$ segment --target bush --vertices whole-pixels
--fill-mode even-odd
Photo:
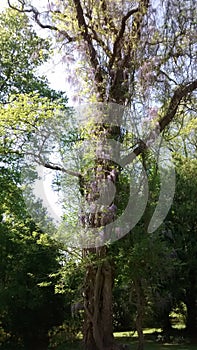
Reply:
[[[56,327],[49,333],[50,341],[49,348],[52,349],[56,349],[57,347],[62,345],[66,343],[72,343],[79,339],[82,325],[81,324],[81,320],[77,317],[64,322],[62,326]]]

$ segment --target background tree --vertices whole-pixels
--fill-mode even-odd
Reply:
[[[176,161],[177,169],[177,189],[172,209],[169,215],[169,225],[172,235],[172,239],[178,256],[182,264],[179,279],[180,277],[180,290],[182,290],[181,300],[185,303],[187,310],[186,326],[189,336],[195,338],[196,334],[196,321],[197,317],[196,306],[196,272],[195,274],[196,264],[196,211],[195,207],[196,191],[196,185],[195,181],[196,177],[196,159],[186,158],[177,155]]]
[[[59,98],[64,95],[50,88],[49,88],[47,79],[43,76],[38,76],[37,72],[40,65],[47,61],[51,53],[51,45],[49,40],[38,37],[38,36],[30,23],[28,17],[24,14],[20,14],[15,11],[7,10],[0,14],[0,32],[1,36],[0,45],[1,54],[0,59],[0,65],[1,69],[0,74],[0,84],[1,90],[0,99],[1,103],[6,103],[9,96],[13,94],[32,93],[38,93],[40,97],[47,97],[52,100]]]
[[[10,170],[2,167],[1,180],[1,198],[0,202],[1,214],[0,234],[1,246],[0,252],[1,262],[0,288],[1,302],[0,308],[1,312],[1,322],[2,326],[6,332],[11,334],[9,347],[15,346],[20,339],[25,348],[40,349],[46,349],[48,344],[48,332],[50,328],[63,322],[64,316],[64,309],[65,299],[64,295],[58,294],[55,295],[55,287],[58,281],[58,273],[60,269],[61,256],[59,248],[59,244],[57,244],[45,234],[39,231],[26,212],[22,193],[19,187],[18,174],[8,171]]]
[[[1,324],[3,328],[12,337],[3,345],[8,348],[20,346],[30,349],[46,349],[49,341],[48,332],[51,328],[62,323],[65,315],[65,295],[57,293],[55,289],[58,282],[62,259],[59,245],[46,234],[49,232],[42,232],[31,219],[26,209],[22,189],[22,174],[25,170],[25,164],[22,149],[18,152],[20,146],[26,143],[31,134],[31,125],[36,126],[39,122],[38,114],[46,115],[53,112],[58,105],[65,107],[67,100],[62,92],[57,92],[49,88],[46,78],[36,76],[36,70],[39,65],[46,61],[49,56],[50,48],[49,41],[39,38],[32,28],[26,15],[9,10],[0,14],[0,30],[1,34],[0,45],[1,49],[0,62],[0,83],[1,87],[0,100],[1,115],[0,128],[0,153],[1,167],[0,184],[1,188],[0,201],[0,255],[1,261],[0,284],[1,303],[0,304]],[[9,110],[16,102],[18,111],[14,116]],[[22,120],[26,120],[26,129],[20,129]],[[32,169],[32,179],[36,177],[33,167]],[[30,109],[24,111],[24,105]],[[3,114],[7,110],[7,117]]]

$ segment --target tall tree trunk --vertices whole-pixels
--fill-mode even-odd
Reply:
[[[170,313],[172,309],[172,307],[171,303],[167,303],[166,308],[161,312],[163,324],[162,323],[162,328],[163,332],[166,336],[170,336],[170,335],[172,331],[172,326],[170,317]]]
[[[112,298],[113,276],[113,269],[111,260],[107,253],[107,248],[105,245],[101,246],[97,245],[95,247],[84,249],[84,255],[92,261],[87,266],[84,287],[84,305],[85,311],[84,334],[84,341],[86,350],[117,350],[122,348],[114,342],[112,320]],[[106,209],[102,209],[102,205],[96,204],[97,210],[92,213],[91,211],[84,212],[81,218],[82,223],[86,228],[95,229],[104,227],[114,221],[116,207],[111,198],[109,188],[117,183],[118,179],[118,167],[112,160],[105,158],[105,153],[113,153],[114,150],[107,146],[109,139],[114,139],[121,136],[121,132],[120,127],[111,127],[111,119],[108,124],[104,123],[95,123],[95,127],[92,133],[97,137],[100,147],[100,151],[101,156],[97,154],[94,169],[91,169],[91,173],[85,183],[83,191],[85,201],[87,206],[95,208],[95,204],[100,197],[101,193],[108,203],[104,205]],[[107,232],[103,230],[104,236]],[[105,187],[106,181],[108,185]],[[105,189],[103,190],[103,184]]]
[[[143,330],[144,314],[145,298],[142,285],[141,280],[135,277],[134,284],[136,294],[137,304],[137,311],[136,324],[136,328],[138,336],[138,343],[137,350],[143,350],[144,348],[144,337]]]
[[[186,330],[189,337],[197,339],[197,310],[196,301],[196,297],[189,297],[186,305],[187,307],[187,315]]]
[[[196,287],[196,271],[192,270],[190,270],[189,275],[189,280],[190,284],[186,291],[186,301],[187,313],[186,328],[188,335],[194,339],[197,339],[197,306]]]
[[[85,345],[87,350],[110,350],[115,349],[114,344],[113,330],[112,321],[112,297],[113,275],[112,267],[110,261],[106,259],[106,260],[95,261],[94,265],[89,265],[87,269],[86,275],[85,288],[85,307],[86,315],[84,327],[84,339]],[[101,247],[95,256],[97,259],[99,253],[101,259],[106,256],[106,247]]]

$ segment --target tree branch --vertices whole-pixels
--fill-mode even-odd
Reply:
[[[117,57],[119,50],[120,52],[121,46],[121,42],[123,39],[124,34],[126,26],[126,21],[135,13],[139,11],[139,8],[137,8],[129,11],[128,12],[122,19],[121,23],[121,27],[119,31],[115,41],[114,44],[113,49],[113,53],[111,59],[109,63],[109,67],[112,68],[114,62]]]
[[[78,177],[80,180],[82,176],[81,173],[66,169],[62,166],[49,162],[45,161],[41,156],[40,154],[36,155],[35,153],[29,152],[24,152],[24,155],[27,155],[33,157],[36,163],[43,166],[44,167],[48,169],[59,171],[60,171],[69,175],[77,177]],[[21,154],[22,156],[22,153]]]
[[[104,19],[106,26],[109,24],[110,28],[113,32],[115,35],[119,32],[118,31],[115,26],[115,25],[111,16],[109,16],[109,12],[107,8],[107,5],[105,0],[102,0],[101,3],[101,8],[103,12],[104,16]]]
[[[149,4],[149,0],[140,0],[137,8],[131,10],[122,18],[121,27],[114,43],[112,56],[109,62],[109,69],[111,72],[111,84],[110,91],[109,95],[114,99],[122,103],[128,96],[126,98],[125,90],[130,91],[131,85],[133,81],[135,68],[133,62],[135,62],[136,51],[140,48],[138,42],[140,38],[141,34],[141,29],[143,18],[147,11]],[[126,27],[126,21],[133,15],[134,15],[131,32],[128,37],[126,43],[126,38],[124,38]],[[121,50],[123,46],[125,52],[122,58],[121,56]],[[119,64],[112,69],[115,61]],[[130,75],[130,83],[128,77],[128,72]],[[122,95],[122,100],[120,99],[118,95]],[[129,89],[128,82],[130,86]]]
[[[73,0],[74,4],[75,4],[77,19],[79,27],[80,28],[82,32],[81,33],[85,42],[88,44],[88,49],[90,57],[90,61],[95,72],[95,77],[97,84],[99,84],[103,82],[103,80],[102,71],[97,58],[97,53],[94,47],[90,33],[88,31],[88,27],[84,17],[84,15],[80,0]]]
[[[47,29],[58,32],[63,35],[67,39],[68,43],[75,41],[75,38],[71,37],[66,31],[62,30],[56,26],[49,24],[44,24],[40,21],[39,17],[41,13],[34,7],[32,6],[29,8],[24,9],[24,4],[21,3],[22,7],[20,8],[15,7],[17,6],[11,5],[11,4],[10,0],[7,0],[8,2],[9,7],[19,12],[24,13],[33,13],[34,19],[37,24],[43,29]]]
[[[159,70],[157,75],[161,74],[165,76],[168,80],[172,82],[176,85],[178,85],[178,83],[172,78],[164,71],[161,69]]]
[[[49,162],[44,162],[43,159],[41,163],[38,164],[45,166],[44,167],[49,169],[54,170],[60,171],[69,175],[74,176],[80,178],[81,176],[81,174],[77,172],[70,170],[64,168],[64,167],[57,165],[54,164]]]
[[[20,1],[19,1],[21,5],[21,8],[15,7],[17,6],[11,5],[11,4],[10,0],[6,0],[8,1],[8,6],[13,9],[19,12],[24,13],[24,12],[28,13],[32,12],[31,8],[29,9],[25,9],[24,6],[25,5],[24,2]]]
[[[109,58],[111,57],[111,52],[107,45],[105,43],[98,35],[96,31],[93,27],[90,27],[91,32],[92,30],[92,35],[93,39],[97,42],[104,51]]]
[[[138,144],[131,154],[127,155],[121,162],[122,166],[124,166],[132,162],[136,157],[142,153],[147,149],[148,149],[148,141],[152,140],[152,136],[154,132],[160,133],[168,126],[175,116],[179,106],[182,100],[183,99],[189,94],[193,92],[193,91],[197,89],[197,79],[192,82],[189,83],[184,86],[181,86],[175,90],[174,94],[171,99],[169,106],[164,116],[159,122],[159,126],[157,126],[157,130],[156,131],[156,127],[145,140],[140,140]]]
[[[197,79],[192,82],[185,85],[186,86],[181,86],[175,91],[170,103],[167,111],[165,115],[159,122],[160,128],[160,132],[162,132],[167,125],[171,122],[174,117],[176,113],[180,103],[183,98],[185,98],[185,97],[196,89],[197,89]]]
[[[136,50],[140,47],[136,44],[139,42],[141,35],[141,26],[144,16],[146,13],[149,6],[149,4],[150,0],[141,0],[139,4],[138,11],[137,11],[132,23],[132,30],[130,36],[132,40],[132,42],[128,43],[128,48],[123,61],[123,66],[129,68],[130,64],[133,60],[135,56],[135,54]]]

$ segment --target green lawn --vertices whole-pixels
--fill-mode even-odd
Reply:
[[[196,350],[196,345],[192,345],[168,344],[158,344],[151,341],[147,341],[145,345],[145,350]],[[130,348],[132,350],[136,349],[137,347],[137,342],[132,342]]]
[[[161,344],[155,341],[149,339],[153,339],[150,337],[156,332],[160,333],[161,329],[146,329],[144,330],[145,340],[145,350],[195,350],[197,349],[197,345],[183,344],[178,344],[178,340],[176,343],[176,339],[175,337],[173,343],[167,343]],[[130,332],[122,332],[118,333],[114,333],[116,339],[122,343],[125,344],[123,343],[130,345],[130,350],[135,350],[137,347],[137,333],[135,332],[134,334]]]
[[[196,345],[192,345],[168,344],[163,344],[163,345],[155,343],[151,341],[147,341],[145,345],[145,350],[196,350],[197,348],[197,346]],[[79,344],[72,344],[68,345],[65,345],[58,348],[57,350],[82,350],[83,348],[83,346]],[[130,350],[135,350],[137,347],[137,341],[128,342],[126,341],[123,343],[128,344],[130,344]]]
[[[175,339],[173,344],[165,343],[167,344],[160,344],[152,340],[146,339],[145,343],[145,349],[143,350],[195,350],[197,349],[197,345],[184,344],[176,344]],[[114,334],[116,339],[120,342],[124,344],[128,344],[130,349],[131,350],[136,350],[137,346],[137,335],[129,332],[120,332]],[[78,343],[66,345],[65,344],[57,348],[59,349],[56,350],[82,350],[84,346],[82,346],[79,341]],[[157,332],[161,331],[158,329],[152,329],[150,330],[146,330],[144,331],[145,337],[145,339],[147,335],[148,339],[149,337],[152,333]]]

